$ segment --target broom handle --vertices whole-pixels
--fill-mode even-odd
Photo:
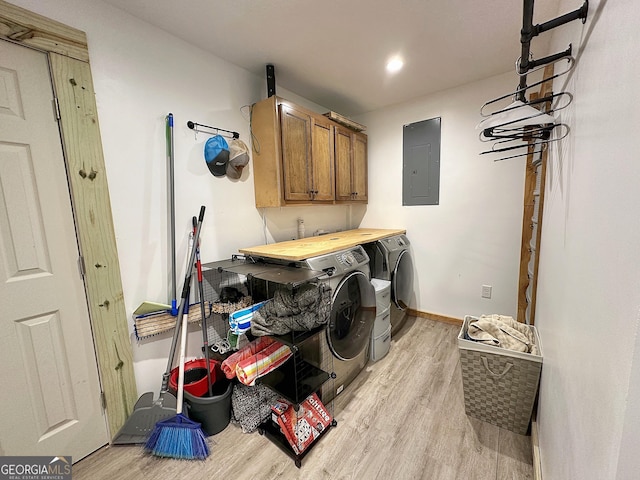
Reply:
[[[176,413],[178,414],[182,413],[183,408],[184,388],[185,357],[188,323],[188,301],[184,309],[184,314],[182,320],[182,324],[179,360],[179,370],[177,392],[177,406]],[[189,287],[187,285],[187,292],[189,291]]]
[[[181,301],[176,323],[176,324],[166,368],[163,377],[161,392],[166,392],[168,389],[169,379],[178,341],[179,334],[181,330],[181,324],[180,319],[184,314],[185,310],[188,311],[189,289],[195,256],[195,248],[192,248],[190,254],[181,297]],[[199,239],[202,223],[204,217],[205,207],[201,206],[197,227],[194,236],[194,245]]]

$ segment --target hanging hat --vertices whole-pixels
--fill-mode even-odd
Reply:
[[[227,166],[229,159],[229,147],[225,139],[219,134],[208,139],[204,147],[204,154],[205,160],[210,171],[215,176],[220,177],[225,175]]]
[[[230,178],[235,179],[239,179],[241,176],[243,168],[249,163],[249,151],[247,145],[242,140],[233,138],[229,143],[229,160],[226,169],[226,175]]]

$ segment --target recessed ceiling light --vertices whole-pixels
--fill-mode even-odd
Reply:
[[[396,56],[390,59],[387,63],[386,68],[387,72],[391,73],[395,73],[402,69],[403,65],[403,61],[400,57]]]

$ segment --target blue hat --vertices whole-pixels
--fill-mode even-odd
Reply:
[[[229,148],[225,139],[219,135],[209,138],[205,144],[204,149],[204,154],[205,160],[209,169],[214,176],[220,177],[225,175],[228,161],[229,159]]]

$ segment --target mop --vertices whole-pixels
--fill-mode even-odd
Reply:
[[[170,226],[171,264],[172,267],[171,272],[172,276],[171,281],[171,294],[172,296],[171,305],[150,301],[144,301],[133,313],[135,318],[144,318],[151,314],[163,314],[164,317],[170,316],[174,317],[178,314],[177,307],[176,293],[175,234],[175,217],[174,174],[174,155],[173,114],[169,113],[166,117],[165,122],[167,162],[169,185]],[[168,322],[172,325],[176,321],[171,317]],[[159,316],[153,320],[157,322],[163,319]]]
[[[166,117],[166,127],[167,167],[169,196],[168,201],[169,207],[171,266],[171,305],[149,301],[145,301],[133,312],[134,326],[134,332],[137,340],[143,339],[169,331],[177,324],[176,318],[178,314],[176,290],[176,268],[175,221],[174,140],[173,130],[174,118],[170,112]],[[194,323],[200,321],[201,317],[195,309],[189,313],[189,323]],[[210,302],[206,306],[210,312],[211,306]]]

